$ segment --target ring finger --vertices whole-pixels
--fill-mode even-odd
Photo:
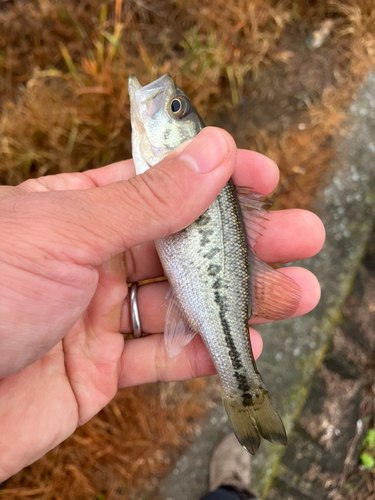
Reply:
[[[165,316],[168,303],[167,294],[169,290],[169,283],[165,281],[143,285],[138,288],[138,304],[142,329],[142,333],[149,334],[160,333],[164,331],[165,323]],[[317,304],[320,298],[320,289],[318,281],[313,274],[305,269],[297,267],[288,267],[280,270],[285,274],[291,277],[299,284],[302,294],[302,298],[294,316],[299,316],[307,313],[313,309]],[[123,305],[121,328],[122,333],[132,333],[133,330],[130,316],[129,293]],[[260,318],[252,318],[250,322],[252,325],[266,322]]]

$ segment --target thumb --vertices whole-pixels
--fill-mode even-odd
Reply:
[[[29,196],[35,200],[27,209],[29,220],[40,220],[41,214],[45,214],[42,231],[58,232],[60,245],[64,245],[62,252],[76,263],[96,266],[131,247],[144,242],[161,238],[180,230],[196,220],[213,202],[232,174],[236,163],[236,147],[231,135],[220,129],[208,127],[204,129],[193,139],[181,145],[160,162],[141,175],[103,187],[77,191],[66,191],[43,193],[34,193]],[[33,217],[32,211],[37,211]],[[54,251],[59,247],[54,245]]]
[[[133,178],[124,186],[127,203],[125,220],[127,229],[123,244],[127,247],[147,241],[161,238],[181,230],[199,217],[213,202],[232,174],[236,163],[236,147],[231,135],[220,129],[206,128],[195,138],[184,143],[161,162],[143,174]]]
[[[198,218],[213,202],[233,172],[236,160],[236,146],[231,136],[223,130],[214,128],[206,128],[192,140],[183,144],[159,163],[141,175],[136,176],[127,181],[88,191],[81,194],[87,194],[85,202],[90,209],[90,217],[92,222],[87,229],[96,236],[92,240],[88,233],[84,236],[105,260],[109,255],[114,255],[143,242],[162,238],[184,228]],[[100,234],[108,236],[97,241],[98,228],[100,228]]]

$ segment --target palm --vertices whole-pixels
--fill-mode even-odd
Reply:
[[[122,255],[114,258],[106,270],[100,268],[97,288],[88,308],[63,340],[66,373],[75,397],[78,414],[77,424],[81,425],[91,418],[113,398],[117,390],[121,359],[124,346],[124,339],[120,333],[122,308],[127,292],[127,288],[124,271],[121,265]]]
[[[91,284],[95,283],[95,292],[92,297],[92,286],[88,286],[87,290],[79,291],[79,300],[81,304],[89,303],[87,308],[83,306],[65,311],[65,321],[75,324],[58,343],[41,358],[26,368],[11,376],[0,381],[0,393],[4,393],[2,408],[4,412],[4,426],[9,436],[17,435],[20,455],[30,456],[30,441],[38,440],[38,453],[30,458],[31,462],[43,455],[46,451],[66,438],[80,425],[87,421],[109,402],[117,390],[120,365],[124,344],[123,336],[119,333],[121,313],[127,290],[122,255],[112,258],[110,262],[92,271]],[[76,174],[62,176],[66,188],[82,189],[94,187],[89,177],[80,176],[78,184]],[[49,290],[55,290],[51,295],[51,305],[44,302],[42,310],[53,310],[54,295],[59,293],[65,296],[69,291],[61,290],[61,284],[57,282],[49,285]],[[45,190],[44,179],[40,181],[30,181],[24,184],[27,191]],[[46,180],[57,181],[56,189],[59,187],[60,176]],[[19,411],[18,401],[22,401],[22,412]],[[58,316],[62,313],[57,309],[53,313]],[[72,272],[77,275],[76,265]],[[17,401],[13,396],[17,393]]]
[[[49,449],[59,443],[72,433],[77,427],[87,421],[105,406],[116,393],[119,367],[123,346],[122,335],[109,332],[98,333],[91,350],[86,321],[80,319],[74,329],[47,354],[27,368],[5,380],[7,393],[2,403],[9,413],[6,428],[10,435],[17,436],[19,454],[29,455],[30,443],[37,439],[39,453],[31,457],[30,461],[37,459]],[[11,405],[7,406],[7,399],[16,393],[22,402],[22,413]],[[95,358],[94,352],[101,345],[105,345],[99,362]]]

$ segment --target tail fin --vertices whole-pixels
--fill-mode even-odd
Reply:
[[[241,445],[253,455],[259,447],[262,437],[272,443],[278,444],[286,446],[287,442],[286,432],[283,424],[278,414],[272,404],[268,391],[262,388],[259,388],[254,398],[244,400],[241,396],[223,393],[223,401],[224,407],[232,424],[236,436]]]

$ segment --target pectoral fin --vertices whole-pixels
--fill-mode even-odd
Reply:
[[[164,340],[168,356],[172,359],[176,357],[189,342],[193,339],[196,334],[189,325],[176,299],[172,290],[170,290],[167,295],[169,301],[166,315],[164,336]]]

